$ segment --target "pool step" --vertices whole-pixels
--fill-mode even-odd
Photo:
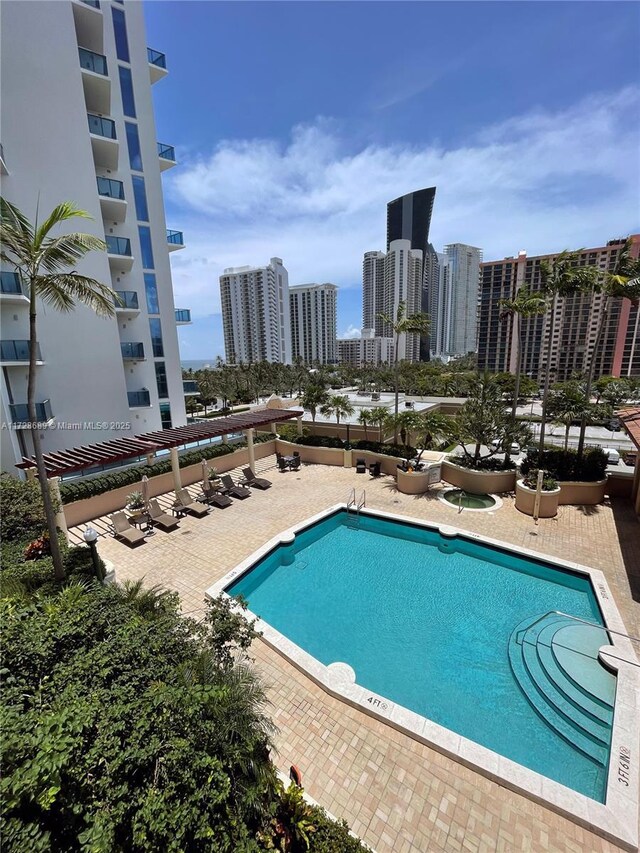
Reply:
[[[606,631],[596,626],[581,625],[568,617],[550,612],[542,617],[530,617],[518,624],[511,635],[508,646],[509,659],[513,673],[529,702],[548,725],[576,748],[592,759],[604,765],[608,759],[608,746],[610,742],[616,679],[597,660],[598,648],[608,643]]]

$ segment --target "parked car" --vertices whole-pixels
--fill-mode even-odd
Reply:
[[[520,454],[521,450],[520,445],[515,442],[510,445],[510,449],[509,451],[510,455],[515,455]],[[502,445],[500,440],[496,439],[491,442],[491,447],[495,450],[499,450],[504,449]]]
[[[624,453],[622,458],[625,465],[633,467],[635,466],[637,460],[638,452],[636,451],[630,451],[625,453]]]
[[[613,465],[617,465],[620,461],[620,454],[617,449],[613,448],[601,447],[602,451],[607,455],[608,464]]]

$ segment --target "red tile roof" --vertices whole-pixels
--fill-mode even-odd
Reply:
[[[619,418],[623,427],[637,448],[640,449],[640,407],[629,407],[616,412],[617,417]]]

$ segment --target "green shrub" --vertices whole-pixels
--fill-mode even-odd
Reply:
[[[3,540],[14,540],[33,539],[42,534],[46,527],[46,523],[39,482],[35,480],[21,480],[4,473],[0,477],[0,520]],[[57,504],[54,500],[54,511],[59,510]]]
[[[221,417],[227,417],[233,414],[234,415],[249,410],[251,406],[243,406],[232,409],[225,409],[218,411],[211,412],[199,417],[209,419]]]
[[[538,470],[540,469],[531,469],[523,479],[522,484],[530,489],[537,490]],[[555,491],[558,487],[557,481],[551,477],[545,476],[542,481],[542,491]]]
[[[399,444],[397,445],[364,440],[359,440],[353,445],[354,449],[367,450],[373,452],[378,453],[397,458],[414,458],[418,452],[416,448]]]
[[[329,448],[344,449],[344,441],[334,436],[307,435],[300,436],[296,435],[291,442],[304,446]]]
[[[316,831],[310,835],[309,853],[366,853],[371,849],[349,834],[349,827],[345,821],[332,821],[321,807],[310,807],[310,820]]]
[[[292,442],[295,442],[299,437],[297,430],[297,425],[290,423],[282,423],[277,426],[277,431],[281,439]],[[309,431],[307,427],[303,427],[303,436],[309,436]]]
[[[485,472],[498,472],[512,470],[516,467],[514,462],[510,459],[508,460],[498,459],[494,457],[484,457],[476,461],[471,456],[459,456],[453,457],[449,460],[454,464],[467,469]]]
[[[588,448],[580,460],[576,451],[554,448],[540,452],[536,450],[530,450],[521,465],[521,471],[524,476],[528,475],[530,471],[540,468],[548,472],[551,477],[559,481],[572,481],[593,482],[605,479],[607,463],[607,456],[601,448]]]

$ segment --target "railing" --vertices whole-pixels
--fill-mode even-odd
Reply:
[[[129,359],[142,360],[145,358],[144,353],[144,348],[143,343],[139,342],[131,343],[130,341],[125,343],[121,343],[121,354],[124,359]]]
[[[147,47],[148,62],[153,65],[166,70],[166,56],[162,53],[151,48]]]
[[[108,74],[107,65],[107,61],[105,56],[85,48],[79,47],[79,55],[81,67],[104,76]]]
[[[116,135],[115,122],[111,119],[88,113],[87,115],[90,133],[110,139],[117,139]]]
[[[26,340],[4,340],[0,342],[0,360],[4,362],[9,361],[16,361],[29,362],[30,341]],[[42,361],[39,343],[36,343],[36,357],[38,361]]]
[[[20,279],[17,272],[9,271],[2,271],[0,274],[0,283],[1,293],[6,294],[23,294]]]
[[[98,193],[102,196],[121,200],[125,199],[123,182],[118,180],[105,178],[98,176],[97,181]]]
[[[158,156],[163,159],[169,160],[175,162],[176,159],[175,154],[175,147],[158,142],[157,143]]]
[[[108,254],[126,256],[131,257],[131,243],[129,238],[119,237],[111,235],[106,235],[105,239]]]
[[[188,394],[199,393],[199,389],[197,381],[193,380],[183,380],[183,393]]]
[[[562,616],[586,625],[599,628],[610,634],[614,634],[625,638],[635,642],[640,643],[640,638],[621,631],[616,630],[604,625],[558,610],[551,610],[538,618],[527,627],[531,628],[548,616],[553,614]],[[631,660],[629,663],[633,663]]]
[[[101,8],[100,7],[100,3],[99,0],[82,0],[85,4],[97,9]]]
[[[147,390],[141,390],[139,391],[127,392],[129,407],[150,407],[150,392]]]
[[[128,309],[139,310],[138,293],[133,291],[122,291],[116,290],[115,293],[119,300],[119,301],[114,300],[116,310]]]
[[[174,245],[184,245],[183,232],[180,231],[167,229],[166,232],[167,238],[167,242]]]
[[[191,316],[190,309],[175,309],[175,323],[191,323]]]
[[[10,404],[9,407],[12,423],[17,424],[26,423],[30,423],[28,408],[28,404]],[[47,422],[53,418],[50,400],[46,400],[35,404],[36,412],[36,422],[41,423]]]

